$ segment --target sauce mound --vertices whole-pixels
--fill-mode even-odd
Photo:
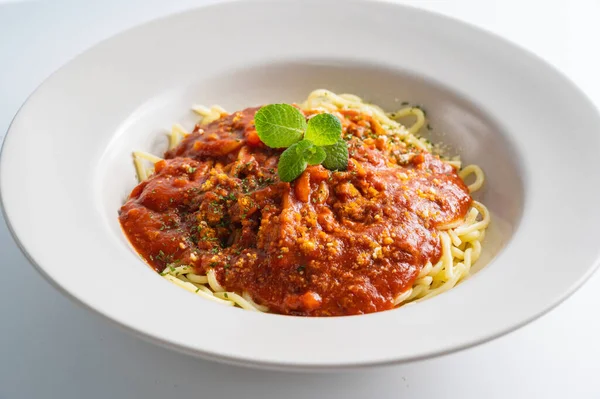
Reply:
[[[137,186],[121,209],[119,216],[122,228],[133,246],[156,271],[160,272],[170,265],[189,265],[202,275],[212,268],[219,283],[229,291],[249,294],[253,300],[275,313],[309,316],[334,316],[368,313],[394,308],[393,299],[410,287],[427,261],[434,263],[441,257],[441,246],[436,227],[464,217],[472,201],[467,188],[454,169],[434,155],[412,148],[397,137],[389,134],[372,118],[353,110],[343,110],[336,113],[343,125],[343,138],[348,143],[350,160],[346,171],[332,172],[320,166],[309,166],[295,182],[287,183],[279,181],[276,168],[281,150],[268,148],[259,140],[252,120],[258,108],[250,108],[226,116],[205,126],[199,126],[176,147],[165,154],[166,159],[155,164],[155,174]],[[307,117],[316,112],[304,111]]]

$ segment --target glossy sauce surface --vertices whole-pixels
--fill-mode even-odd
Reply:
[[[121,209],[119,216],[123,230],[136,250],[159,273],[167,266],[191,265],[201,275],[214,268],[218,280],[228,291],[247,292],[258,303],[277,313],[310,316],[332,316],[368,313],[393,308],[393,299],[410,287],[422,267],[429,261],[435,263],[442,253],[436,226],[464,217],[472,201],[467,188],[454,169],[434,155],[411,148],[396,137],[388,135],[374,119],[351,110],[336,113],[343,125],[343,136],[349,146],[350,160],[346,172],[332,172],[320,166],[310,166],[296,181],[289,183],[279,181],[276,169],[280,150],[268,148],[260,142],[253,125],[253,117],[258,108],[250,108],[226,116],[206,126],[198,127],[175,148],[165,154],[165,160],[156,164],[156,173],[137,186]]]

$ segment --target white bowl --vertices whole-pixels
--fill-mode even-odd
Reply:
[[[600,117],[592,105],[572,83],[534,56],[494,36],[448,18],[391,4],[361,1],[296,1],[287,2],[267,1],[233,2],[189,11],[146,24],[116,36],[82,54],[47,79],[24,104],[11,125],[0,159],[0,190],[6,219],[19,245],[39,271],[70,297],[139,335],[190,354],[248,365],[296,369],[339,368],[410,361],[462,349],[502,335],[536,318],[563,300],[587,279],[598,264],[600,250],[597,228],[600,224]],[[493,219],[476,274],[450,291],[432,299],[390,311],[353,317],[307,318],[255,313],[222,306],[192,295],[160,278],[132,251],[120,229],[116,212],[136,183],[130,155],[133,148],[158,153],[165,149],[164,132],[176,121],[189,128],[197,121],[189,107],[195,103],[220,104],[230,111],[264,103],[301,101],[316,87],[357,94],[389,110],[395,110],[403,100],[425,105],[433,127],[432,140],[445,142],[467,162],[480,164],[487,176],[485,188],[477,198],[489,207]]]

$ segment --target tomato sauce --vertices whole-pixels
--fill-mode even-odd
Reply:
[[[307,316],[334,316],[368,313],[394,308],[393,299],[410,287],[424,265],[429,261],[434,263],[441,257],[441,246],[436,227],[465,216],[472,201],[467,188],[454,169],[434,155],[412,148],[397,137],[388,135],[374,119],[352,110],[337,112],[343,126],[343,138],[348,142],[350,158],[347,171],[333,172],[319,166],[311,166],[293,183],[279,181],[276,169],[280,150],[267,148],[258,138],[253,122],[257,107],[226,115],[206,126],[199,126],[155,166],[155,174],[137,186],[121,209],[119,217],[123,230],[138,253],[159,273],[169,266],[190,265],[201,275],[213,268],[220,284],[230,291],[249,293],[254,300],[276,313]]]

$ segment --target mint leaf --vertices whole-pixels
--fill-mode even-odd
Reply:
[[[348,163],[348,150],[346,142],[341,138],[342,132],[342,126],[340,120],[335,116],[328,113],[318,114],[312,117],[307,124],[304,114],[296,108],[288,104],[272,104],[262,107],[255,115],[254,121],[257,133],[261,141],[266,145],[272,148],[283,148],[288,147],[280,156],[278,167],[278,174],[281,181],[290,182],[299,177],[306,168],[308,164],[313,165],[323,164],[329,170],[346,170]]]
[[[342,139],[340,139],[334,144],[329,146],[321,147],[326,153],[326,157],[322,164],[325,168],[331,170],[338,170],[342,171],[347,169],[349,156],[346,142]]]
[[[301,140],[307,126],[305,116],[296,108],[288,104],[272,104],[263,107],[257,112],[254,119],[257,132],[259,137],[264,144],[272,148],[281,148],[288,147]]]
[[[278,164],[278,174],[281,181],[290,182],[300,176],[307,166],[307,162],[305,158],[306,153],[309,148],[314,147],[312,143],[306,140],[303,140],[292,145],[281,154]]]
[[[327,154],[323,148],[315,146],[314,146],[306,150],[304,157],[309,165],[318,165],[322,163],[325,159]]]
[[[309,120],[307,129],[304,138],[312,142],[318,146],[322,146],[333,145],[340,139],[342,131],[342,127],[341,123],[337,117],[328,113],[324,113],[316,115]]]

